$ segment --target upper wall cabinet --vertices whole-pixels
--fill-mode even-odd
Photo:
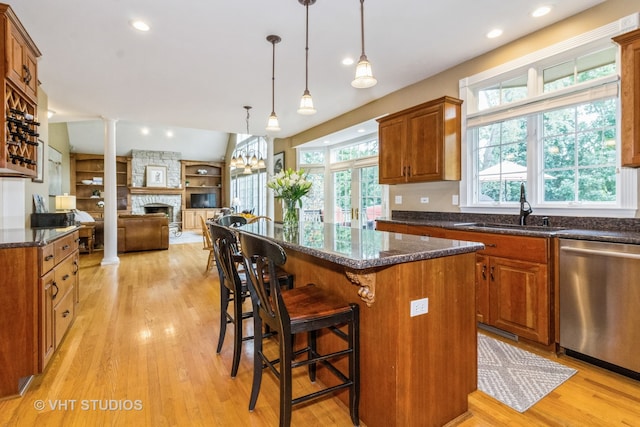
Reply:
[[[379,119],[379,183],[384,184],[397,184],[401,183],[454,180],[461,180],[461,100],[449,97],[443,97],[396,113]]]
[[[640,167],[640,29],[613,38],[621,47],[621,144],[622,166],[631,167]]]
[[[2,70],[2,85],[3,113],[0,118],[0,176],[37,177],[38,163],[44,161],[38,157],[38,146],[42,143],[38,140],[37,103],[37,90],[38,86],[37,71],[37,59],[41,54],[11,8],[7,5],[0,3],[0,66]]]

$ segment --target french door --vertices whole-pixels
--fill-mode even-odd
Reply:
[[[370,166],[357,166],[332,172],[332,178],[334,197],[331,211],[334,223],[350,226],[354,228],[374,228],[374,219],[382,214],[382,188],[378,181],[378,165]]]

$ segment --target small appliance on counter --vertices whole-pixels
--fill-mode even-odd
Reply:
[[[67,227],[75,224],[75,216],[73,212],[61,212],[57,213],[31,213],[31,228],[52,228]]]

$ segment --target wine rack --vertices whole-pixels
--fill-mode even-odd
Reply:
[[[35,177],[37,173],[37,162],[42,160],[37,158],[39,140],[38,123],[35,117],[35,106],[22,98],[10,85],[5,85],[5,122],[3,138],[5,145],[3,162],[0,162],[0,167],[4,167],[3,174],[30,177]]]

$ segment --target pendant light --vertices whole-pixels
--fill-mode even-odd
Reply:
[[[360,0],[361,24],[361,42],[362,50],[360,58],[356,68],[355,78],[352,82],[351,85],[356,88],[367,88],[375,86],[377,82],[373,75],[370,63],[369,62],[365,53],[364,32],[364,0]]]
[[[280,128],[277,116],[275,112],[275,100],[274,102],[275,95],[275,44],[280,42],[281,38],[276,35],[270,35],[265,39],[271,43],[273,48],[272,59],[272,111],[268,119],[268,123],[266,129],[268,131],[280,131]]]
[[[316,110],[313,105],[313,101],[308,88],[308,40],[309,36],[308,25],[308,18],[309,14],[308,9],[309,5],[313,5],[316,0],[299,0],[299,3],[305,6],[306,10],[306,34],[305,57],[305,90],[301,99],[299,107],[297,111],[300,114],[306,115],[310,115],[316,113]]]

